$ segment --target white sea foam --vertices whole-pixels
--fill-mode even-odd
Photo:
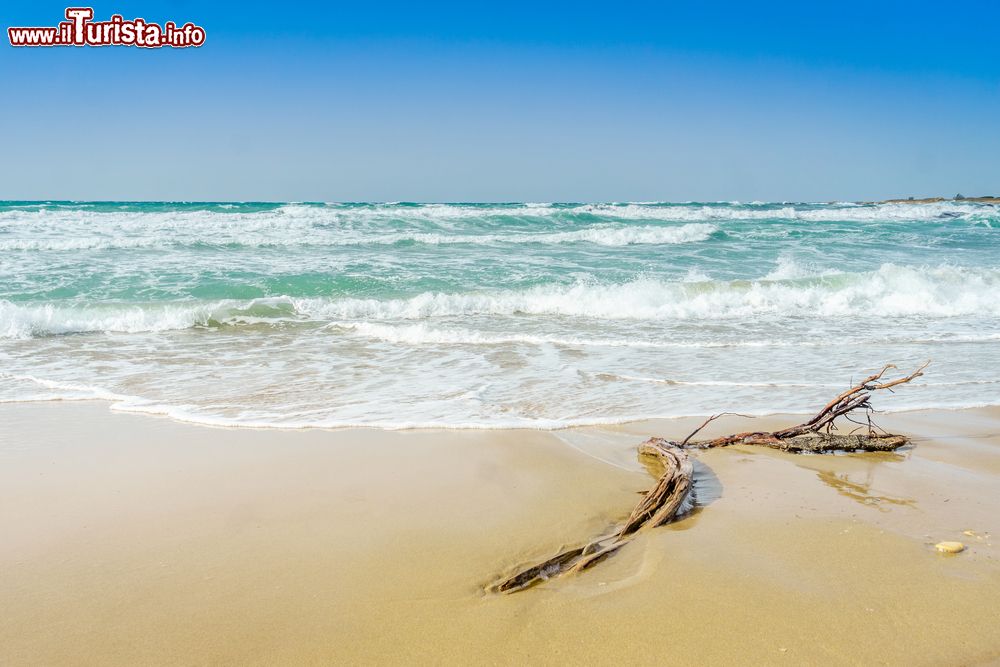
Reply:
[[[1000,217],[1000,206],[989,204],[944,201],[935,203],[849,204],[821,205],[788,203],[777,206],[755,203],[743,205],[670,204],[644,203],[558,205],[546,204],[476,206],[455,204],[426,204],[413,206],[381,205],[359,206],[286,204],[273,209],[250,211],[221,206],[212,209],[140,210],[96,210],[79,206],[29,209],[8,207],[0,212],[0,224],[14,227],[45,225],[49,223],[90,228],[106,224],[129,228],[177,228],[201,221],[210,221],[215,228],[239,227],[246,231],[309,226],[319,223],[345,223],[369,220],[406,222],[465,221],[472,219],[566,219],[580,215],[613,220],[652,220],[712,223],[721,220],[750,220],[773,219],[827,221],[919,221],[943,218],[964,218],[978,220]]]
[[[451,204],[408,206],[371,205],[365,206],[287,204],[273,209],[250,211],[234,208],[155,210],[104,210],[81,207],[10,208],[0,211],[0,252],[64,251],[197,247],[235,248],[375,246],[409,243],[433,245],[561,244],[586,243],[610,247],[643,244],[677,244],[705,242],[719,231],[736,238],[756,238],[762,234],[787,235],[797,222],[891,223],[935,220],[958,221],[989,228],[1000,219],[998,206],[948,201],[928,204],[837,205],[831,206],[788,204],[780,206],[740,205],[583,204],[570,206],[549,204],[475,206]],[[747,229],[734,223],[760,220],[784,222],[785,228]]]
[[[220,426],[292,428],[359,426],[471,428],[550,428],[698,414],[728,408],[755,413],[813,410],[859,371],[890,360],[907,369],[933,356],[932,373],[878,404],[880,410],[967,406],[990,401],[1000,374],[1000,269],[995,260],[997,207],[959,202],[872,205],[641,203],[612,204],[366,205],[202,206],[57,204],[0,207],[0,402],[107,400],[116,409]],[[291,295],[246,300],[236,295],[284,292]]]
[[[539,243],[552,244],[584,242],[607,246],[621,246],[643,244],[676,244],[703,241],[718,229],[715,225],[701,223],[692,223],[673,227],[657,226],[629,227],[625,226],[598,225],[570,231],[547,233],[519,234],[479,234],[401,233],[378,236],[370,236],[334,241],[330,245],[389,245],[405,241],[434,245],[473,244],[478,245]]]
[[[0,299],[0,338],[26,338],[39,335],[96,332],[133,333],[176,330],[213,324],[251,324],[282,321],[298,318],[289,299],[279,298],[244,301],[227,300],[207,302],[174,302],[147,304],[116,304],[112,303],[88,305],[18,304]]]
[[[717,230],[716,226],[705,223],[691,223],[677,226],[617,226],[602,224],[564,232],[521,234],[451,234],[424,232],[375,233],[362,230],[342,230],[332,235],[321,236],[309,230],[267,230],[264,234],[258,224],[246,229],[230,229],[206,227],[199,233],[194,227],[183,231],[162,229],[160,235],[122,236],[109,229],[105,236],[26,238],[0,239],[0,251],[49,251],[135,249],[192,245],[249,247],[253,248],[393,245],[398,243],[409,242],[432,245],[453,245],[462,244],[485,245],[537,243],[545,244],[588,243],[606,246],[621,246],[643,244],[679,244],[706,240]]]
[[[155,237],[125,238],[85,237],[71,237],[67,238],[23,239],[12,239],[0,240],[0,251],[61,251],[107,249],[130,249],[155,247],[164,245],[164,239]]]
[[[966,204],[946,201],[926,204],[888,204],[824,206],[791,204],[775,208],[766,208],[743,206],[672,205],[668,206],[589,204],[572,209],[576,212],[605,217],[634,220],[695,221],[750,220],[787,220],[865,222],[923,221],[947,218],[966,218],[976,221],[1000,216],[1000,209],[992,205]]]
[[[712,341],[706,342],[684,341],[657,341],[623,337],[619,338],[570,336],[542,334],[493,334],[464,328],[454,329],[443,329],[430,326],[425,323],[393,325],[368,322],[336,322],[331,324],[332,328],[380,340],[411,345],[461,345],[490,346],[510,344],[555,345],[570,347],[608,347],[664,349],[675,348],[696,348],[742,346],[768,346],[776,343],[772,341]]]
[[[579,230],[545,235],[541,242],[554,243],[585,241],[601,245],[618,246],[637,244],[670,244],[694,242],[708,239],[718,228],[714,225],[702,223],[693,223],[675,227],[595,227]],[[529,238],[525,237],[524,241],[529,242]]]
[[[117,401],[131,398],[102,388],[75,382],[60,382],[36,377],[32,375],[0,372],[0,380],[12,381],[26,383],[49,390],[50,393],[43,395],[33,395],[29,398],[22,397],[14,398],[6,398],[0,402],[49,401],[72,400],[100,400]]]
[[[191,404],[176,404],[123,394],[92,386],[68,382],[56,382],[28,375],[0,374],[0,380],[26,381],[52,391],[47,395],[31,394],[0,398],[0,403],[43,402],[94,400],[109,401],[112,411],[168,417],[177,421],[217,427],[296,430],[320,428],[377,428],[389,430],[422,429],[517,429],[554,430],[577,427],[611,425],[640,421],[707,415],[708,411],[699,409],[666,411],[629,412],[606,416],[580,415],[562,418],[515,415],[488,418],[464,416],[423,419],[416,417],[387,418],[374,413],[366,418],[348,418],[319,414],[309,419],[293,419],[249,411],[238,416],[221,415],[211,411],[210,407]],[[826,384],[770,383],[735,383],[705,381],[673,382],[686,386],[688,391],[701,385],[715,389],[734,388],[763,388],[772,391],[788,388],[800,391],[805,388],[826,391],[840,385]],[[924,402],[912,401],[896,405],[880,406],[882,412],[901,412],[925,409],[966,409],[997,405],[996,401],[982,400],[961,400]],[[811,414],[813,409],[786,405],[774,406],[772,397],[769,408],[741,409],[740,414],[750,417],[778,414]],[[622,379],[657,381],[651,378],[628,378],[622,375]],[[956,385],[969,383],[950,383]]]
[[[35,335],[101,331],[116,332],[160,331],[218,324],[249,324],[292,320],[337,321],[390,321],[478,315],[576,317],[609,320],[667,321],[752,319],[762,317],[862,317],[875,313],[882,317],[918,316],[940,318],[971,315],[1000,317],[1000,270],[953,267],[912,267],[884,264],[877,271],[775,280],[773,276],[758,281],[675,282],[641,279],[622,284],[581,283],[476,293],[425,292],[408,298],[388,299],[278,297],[245,301],[227,300],[207,302],[178,301],[149,304],[52,305],[0,302],[0,338],[21,338]]]
[[[843,388],[843,385],[818,383],[770,382],[723,381],[719,380],[680,380],[664,378],[624,375],[609,373],[598,374],[598,379],[629,381],[680,386],[731,387],[780,388]]]
[[[814,266],[804,264],[788,255],[780,255],[776,263],[775,268],[764,277],[765,281],[799,280],[808,279],[825,276],[836,275],[841,272],[830,269],[819,269]]]
[[[604,319],[656,320],[733,319],[767,316],[858,316],[876,312],[883,316],[915,316],[944,317],[966,315],[1000,315],[1000,270],[950,267],[922,268],[884,264],[875,272],[824,276],[805,281],[745,281],[698,283],[665,282],[646,279],[615,285],[583,283],[567,286],[546,286],[526,290],[476,294],[426,293],[406,299],[377,300],[373,299],[295,300],[297,310],[322,319],[340,320],[357,319],[387,320],[469,315],[530,315],[571,316]]]
[[[401,208],[379,205],[364,208],[342,207],[323,208],[287,205],[278,210],[292,218],[382,218],[424,220],[465,220],[471,218],[519,217],[528,218],[562,217],[581,214],[600,218],[624,220],[698,221],[709,222],[724,220],[768,220],[775,219],[821,221],[918,221],[951,217],[976,219],[1000,216],[1000,210],[996,205],[950,201],[930,203],[896,203],[874,204],[838,203],[833,205],[788,203],[776,208],[760,201],[744,205],[669,204],[654,202],[612,203],[590,203],[571,206],[539,203],[528,205],[498,206],[465,206],[458,204],[429,204]]]
[[[853,336],[845,339],[842,335],[800,337],[772,338],[717,338],[713,340],[675,340],[669,339],[649,340],[634,336],[610,337],[593,337],[564,335],[515,333],[507,334],[492,333],[465,328],[444,328],[431,326],[424,322],[409,324],[387,324],[371,322],[334,322],[329,325],[330,329],[376,340],[415,346],[454,345],[483,346],[514,345],[553,345],[574,348],[690,349],[813,347],[842,347],[881,345],[957,343],[989,343],[1000,341],[1000,333],[966,334],[933,337],[905,334]],[[667,384],[674,381],[662,380]]]

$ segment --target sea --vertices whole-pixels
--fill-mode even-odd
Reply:
[[[216,426],[274,428],[561,428],[732,411],[753,414],[813,412],[851,383],[891,362],[906,372],[931,359],[925,376],[875,400],[879,411],[1000,405],[1000,206],[951,200],[934,203],[652,202],[594,203],[231,203],[0,201],[0,402],[102,401],[112,410],[142,413]]]

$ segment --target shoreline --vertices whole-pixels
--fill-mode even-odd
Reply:
[[[322,422],[291,422],[287,423],[242,421],[203,417],[158,405],[149,410],[127,405],[130,400],[146,400],[128,396],[106,396],[93,397],[20,399],[0,400],[0,406],[81,404],[102,406],[109,414],[134,415],[143,418],[163,419],[178,423],[202,428],[236,430],[288,432],[307,431],[322,431],[339,432],[361,430],[392,432],[423,431],[464,432],[494,432],[517,431],[551,433],[581,429],[596,429],[622,427],[634,424],[662,424],[667,428],[679,421],[701,419],[711,416],[715,412],[709,412],[660,416],[630,416],[566,423],[556,420],[539,420],[540,424],[532,425],[458,423],[454,424],[441,422],[385,424],[381,423],[356,423],[330,424]],[[880,416],[901,415],[930,412],[952,413],[979,410],[1000,409],[1000,401],[993,403],[987,401],[953,406],[931,405],[902,407],[895,409],[877,409],[875,414]],[[815,410],[808,409],[800,410],[779,409],[764,411],[735,411],[748,419],[769,420],[786,417],[799,417],[815,414]],[[126,407],[115,407],[124,403]]]
[[[698,508],[684,519],[643,536],[592,571],[509,596],[486,595],[482,589],[497,575],[598,533],[627,514],[650,479],[634,452],[647,436],[683,437],[699,420],[684,418],[557,430],[213,429],[75,402],[0,405],[0,521],[5,539],[0,550],[0,590],[8,611],[0,622],[0,661],[14,665],[62,662],[113,664],[251,663],[352,661],[460,663],[486,659],[499,664],[583,660],[691,664],[810,662],[980,663],[1000,658],[1000,635],[990,613],[1000,586],[1000,565],[992,536],[1000,509],[1000,408],[880,414],[883,427],[914,435],[914,445],[891,455],[798,456],[746,447],[697,453],[695,477]],[[963,540],[969,549],[953,557],[933,552],[934,541]],[[746,421],[728,416],[711,424],[704,435],[736,431]],[[754,420],[755,425],[786,423],[775,416]]]

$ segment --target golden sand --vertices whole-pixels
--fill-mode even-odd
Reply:
[[[913,412],[884,418],[884,426],[915,435],[915,446],[894,454],[805,456],[741,447],[698,453],[695,468],[700,508],[676,524],[645,534],[588,572],[508,596],[485,595],[482,588],[498,574],[599,534],[627,514],[651,479],[635,460],[635,445],[650,434],[683,437],[695,419],[565,431],[287,431],[214,429],[110,411],[102,403],[0,405],[0,664],[256,664],[343,663],[549,664],[586,661],[601,664],[975,664],[1000,659],[1000,562],[993,536],[1000,513],[1000,411]],[[710,425],[713,434],[741,430],[746,424],[730,417]],[[961,540],[964,553],[938,553],[935,543]],[[754,427],[798,421],[771,417]]]

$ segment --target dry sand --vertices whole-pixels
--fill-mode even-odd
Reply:
[[[914,412],[883,418],[884,426],[915,435],[915,446],[891,455],[794,456],[751,447],[699,453],[695,471],[700,507],[684,520],[642,536],[589,572],[509,596],[484,595],[482,588],[500,573],[596,535],[627,514],[651,479],[635,460],[635,445],[650,434],[682,437],[696,419],[565,431],[298,431],[215,429],[111,411],[102,403],[0,405],[0,664],[170,664],[429,663],[546,664],[576,662],[634,664],[977,664],[1000,659],[1000,563],[994,537],[1000,512],[1000,411]],[[933,543],[959,539],[970,548],[958,555],[938,554]],[[713,433],[741,430],[746,424],[731,417],[710,425]],[[754,426],[799,420],[772,418]]]

